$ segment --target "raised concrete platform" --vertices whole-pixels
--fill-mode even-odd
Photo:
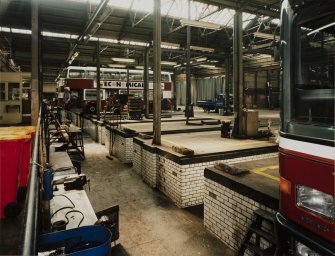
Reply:
[[[234,164],[254,160],[266,159],[277,155],[277,145],[266,140],[248,140],[222,139],[217,131],[210,132],[204,132],[162,135],[162,145],[158,146],[152,145],[151,140],[147,140],[138,138],[134,138],[133,152],[133,168],[149,186],[158,188],[164,193],[179,207],[186,207],[203,203],[204,179],[204,169],[213,165],[218,162],[229,164]],[[196,153],[191,156],[184,155],[177,153],[172,150],[172,146],[185,146]]]
[[[235,176],[212,167],[206,168],[204,174],[205,178],[204,199],[204,224],[207,229],[228,245],[234,250],[238,249],[248,227],[252,221],[254,210],[261,209],[273,213],[278,209],[279,203],[279,184],[278,157],[274,156],[266,159],[247,161],[233,164],[234,168],[247,170],[251,173]],[[268,246],[266,241],[261,240],[261,245],[264,249]]]

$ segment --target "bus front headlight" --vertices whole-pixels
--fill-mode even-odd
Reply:
[[[296,242],[296,255],[299,256],[321,256],[321,255],[315,252],[308,247],[303,244],[299,242]]]
[[[296,188],[296,200],[297,206],[318,214],[333,220],[335,219],[334,212],[334,197],[330,195],[309,187],[301,185],[297,185]]]

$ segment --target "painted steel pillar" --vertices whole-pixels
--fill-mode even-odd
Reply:
[[[127,74],[126,80],[127,94],[127,98],[129,101],[129,93],[130,95],[129,89],[130,91],[129,84],[129,66],[127,66],[127,71],[126,76]],[[128,106],[129,108],[129,105],[127,102]]]
[[[96,63],[97,69],[96,67],[97,75],[97,97],[96,106],[97,116],[97,120],[100,120],[101,105],[100,86],[100,51],[100,43],[101,42],[97,41],[96,50]]]
[[[154,54],[154,63],[153,67],[154,71],[154,78],[153,89],[154,93],[153,106],[153,128],[154,132],[153,137],[153,144],[157,145],[161,145],[161,0],[154,0],[154,11],[153,15],[154,35],[153,42]]]
[[[37,125],[38,120],[40,100],[39,77],[39,52],[40,54],[39,47],[40,47],[39,42],[40,33],[39,26],[39,0],[31,0],[31,27],[32,33],[31,40],[31,122],[33,126]]]
[[[177,70],[178,69],[174,68],[173,75],[173,91],[174,107],[174,111],[177,111]]]
[[[242,11],[238,10],[235,12],[234,19],[233,42],[233,75],[234,97],[234,110],[235,118],[233,134],[242,135],[243,130],[242,121],[243,97],[243,73],[242,50],[242,39],[243,41],[242,32]]]
[[[149,54],[150,50],[149,47],[147,47],[144,52],[144,57],[143,61],[144,65],[144,72],[143,76],[144,80],[144,88],[143,95],[145,112],[145,116],[148,120],[149,116]]]
[[[224,115],[229,115],[231,114],[230,107],[230,98],[229,100],[230,88],[230,54],[228,54],[225,59],[225,110]]]
[[[189,122],[189,117],[193,117],[193,115],[191,103],[191,70],[190,55],[191,35],[191,26],[187,26],[187,38],[186,57],[186,104],[185,108],[186,124],[190,123]],[[188,17],[190,20],[190,0],[188,2]]]

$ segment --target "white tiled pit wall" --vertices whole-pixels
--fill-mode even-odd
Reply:
[[[246,232],[248,227],[253,219],[253,212],[257,209],[262,209],[275,214],[274,210],[269,208],[222,185],[205,177],[204,215],[204,224],[207,229],[234,250],[238,250],[239,247]],[[262,239],[261,240],[261,247],[266,249],[269,245],[268,242]],[[247,251],[246,251],[245,255],[254,255]]]
[[[277,153],[273,153],[250,156],[218,161],[211,161],[200,163],[181,165],[165,157],[152,153],[144,149],[141,145],[134,143],[133,167],[135,171],[141,175],[144,180],[150,180],[149,184],[153,187],[157,187],[173,201],[177,206],[182,208],[202,204],[204,196],[204,169],[207,167],[212,166],[217,162],[221,162],[229,164],[261,159],[269,158],[277,156]]]
[[[158,188],[172,200],[177,206],[182,208],[195,205],[202,204],[203,202],[203,190],[204,170],[206,166],[214,165],[214,161],[194,164],[181,165],[171,160],[161,156],[157,156],[157,180]]]
[[[107,149],[109,153],[111,149],[110,147],[111,145],[110,146],[111,138],[111,131],[109,129],[105,128],[105,144],[104,144],[106,149]]]
[[[89,134],[91,138],[95,141],[97,141],[97,135],[96,130],[97,128],[98,130],[97,125],[94,121],[90,119],[82,118],[83,122],[83,131]]]
[[[113,150],[112,154],[117,157],[124,163],[132,163],[133,161],[133,138],[124,138],[126,137],[119,135],[121,134],[114,133]],[[105,146],[110,152],[112,144],[111,138],[112,136],[112,130],[108,129],[105,128],[105,142]]]
[[[134,142],[133,147],[133,168],[142,178],[149,186],[155,188],[157,185],[157,170],[156,172],[157,160],[156,153],[152,153],[146,150],[140,145]]]
[[[123,162],[124,163],[132,163],[133,153],[133,138],[126,138],[123,136],[117,133],[115,133],[115,137],[113,149],[113,155],[114,155],[119,158],[119,160]]]
[[[104,130],[106,130],[104,125],[99,125],[99,124],[97,125],[98,131],[98,142],[103,145],[105,145],[106,131]]]

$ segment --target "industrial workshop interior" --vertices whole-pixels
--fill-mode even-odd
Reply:
[[[335,0],[0,0],[0,255],[36,255],[45,256],[68,255],[155,256],[240,256],[244,255],[335,256],[335,134],[334,111],[335,43]]]

